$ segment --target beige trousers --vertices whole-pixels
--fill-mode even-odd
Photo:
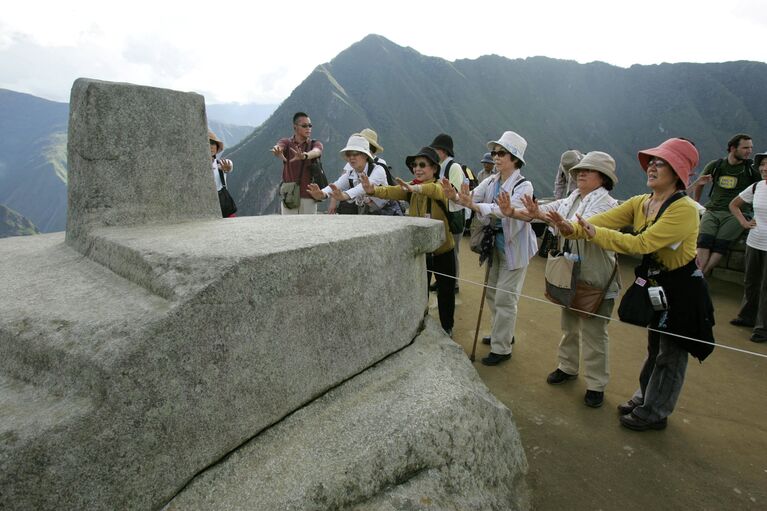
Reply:
[[[558,352],[559,363],[558,368],[566,373],[574,375],[579,373],[580,352],[583,352],[584,375],[588,390],[603,392],[609,380],[608,326],[609,320],[596,317],[583,318],[575,313],[563,308],[561,319],[561,326],[563,333]],[[614,304],[614,299],[605,299],[596,313],[601,316],[610,317]]]
[[[301,198],[299,208],[295,209],[290,209],[286,208],[284,204],[280,200],[281,213],[282,215],[301,214],[317,214],[317,203],[314,199],[306,198]]]
[[[486,295],[487,302],[493,316],[491,335],[491,352],[502,355],[511,353],[512,349],[511,343],[514,333],[517,316],[519,294],[521,293],[527,269],[527,266],[512,270],[505,269],[505,254],[495,249],[493,259],[493,263],[488,278],[488,286],[502,290],[497,292],[493,289],[488,289]]]

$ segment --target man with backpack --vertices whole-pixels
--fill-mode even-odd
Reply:
[[[446,177],[454,188],[458,191],[460,190],[465,178],[464,171],[461,165],[454,160],[453,138],[449,135],[443,133],[436,136],[430,145],[436,152],[440,159],[440,166],[439,173],[436,177],[438,181],[442,178]],[[459,247],[460,241],[465,225],[465,208],[450,199],[448,206],[448,215],[450,218],[450,230],[454,241],[455,247],[454,251],[455,257],[455,273],[456,279],[460,276],[459,267]],[[456,280],[455,293],[459,292],[458,280]],[[429,290],[436,291],[436,282]]]
[[[311,163],[322,156],[323,147],[322,143],[311,138],[312,124],[307,114],[303,112],[296,112],[293,117],[293,137],[280,139],[271,150],[274,156],[283,160],[282,183],[280,187],[281,204],[281,214],[317,214],[317,204],[308,192],[308,186],[312,181]]]
[[[708,163],[699,178],[689,187],[693,199],[699,201],[703,187],[708,183],[712,184],[705,212],[701,220],[697,248],[697,264],[704,274],[708,275],[726,253],[731,243],[741,236],[743,228],[729,210],[729,203],[751,184],[760,180],[760,176],[752,167],[752,162],[749,158],[753,149],[753,142],[749,135],[741,133],[732,137],[728,142],[726,158],[715,160]]]

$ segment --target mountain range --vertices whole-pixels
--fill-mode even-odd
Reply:
[[[292,135],[291,118],[295,111],[307,111],[314,125],[313,136],[324,143],[323,165],[330,180],[337,178],[344,163],[339,154],[351,134],[369,126],[377,131],[385,158],[397,176],[411,176],[404,166],[404,157],[429,144],[438,133],[449,133],[455,141],[456,158],[476,169],[489,141],[497,139],[506,130],[514,130],[528,140],[523,174],[534,184],[538,197],[550,195],[561,152],[570,149],[607,151],[616,159],[619,182],[613,194],[620,199],[646,191],[644,175],[636,161],[637,150],[654,147],[667,138],[678,135],[695,141],[703,163],[726,154],[726,141],[738,131],[753,135],[756,148],[767,146],[767,95],[762,84],[767,83],[767,64],[747,61],[707,64],[635,65],[627,69],[599,62],[586,64],[540,57],[513,60],[495,55],[454,61],[422,55],[412,48],[399,46],[381,36],[369,35],[328,62],[318,66],[266,120],[237,146],[225,152],[237,165],[228,182],[242,214],[264,214],[278,211],[277,191],[281,175],[281,162],[268,151],[279,138]]]
[[[66,150],[68,114],[68,104],[46,100],[30,95],[0,88],[0,207],[0,233],[5,236],[38,232],[51,232],[64,230],[66,223],[67,195],[67,173]],[[261,119],[267,110],[274,108],[270,105],[227,105],[222,109],[217,109],[218,105],[211,105],[208,109],[217,113],[210,113],[209,126],[227,146],[235,145],[252,131],[254,127],[227,123],[216,120],[216,114],[228,119],[246,116],[252,118],[261,106]],[[244,112],[240,115],[237,111],[238,106]]]
[[[654,146],[673,135],[694,140],[701,154],[701,164],[725,155],[726,141],[737,131],[752,134],[757,151],[767,148],[767,95],[762,84],[767,82],[767,64],[747,61],[704,64],[665,64],[622,68],[599,62],[586,64],[540,57],[509,59],[495,55],[452,61],[426,55],[371,34],[318,67],[256,128],[219,121],[263,118],[275,105],[208,105],[210,126],[228,146],[224,154],[235,160],[235,170],[227,179],[242,216],[278,212],[277,190],[281,179],[281,162],[268,151],[279,138],[292,134],[291,118],[295,111],[308,111],[314,125],[313,136],[324,143],[323,165],[330,180],[337,178],[344,163],[339,153],[351,134],[369,126],[377,131],[393,173],[407,179],[411,175],[404,165],[405,156],[430,143],[438,133],[449,133],[454,139],[457,159],[477,170],[488,141],[497,139],[506,129],[516,131],[528,140],[523,173],[535,186],[537,197],[550,196],[560,153],[571,148],[606,151],[616,159],[619,182],[612,194],[621,199],[645,191],[645,179],[636,160],[636,151]],[[0,88],[0,203],[44,233],[64,229],[66,220],[66,136],[68,105]]]

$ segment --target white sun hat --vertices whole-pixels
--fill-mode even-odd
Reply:
[[[488,149],[492,150],[495,145],[499,145],[506,149],[510,153],[524,164],[525,162],[524,155],[527,145],[527,141],[518,134],[512,131],[507,131],[502,134],[499,140],[487,142]]]
[[[354,151],[364,153],[369,159],[373,158],[370,152],[370,147],[369,143],[365,137],[358,135],[353,135],[348,139],[346,147],[339,152],[343,154],[347,151]]]

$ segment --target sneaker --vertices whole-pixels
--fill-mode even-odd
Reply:
[[[481,359],[482,364],[489,366],[494,366],[499,364],[510,359],[511,357],[511,353],[507,354],[498,354],[490,352],[488,356]]]
[[[548,375],[546,380],[548,384],[555,385],[562,384],[569,380],[577,379],[577,375],[572,375],[565,372],[558,368]]]
[[[757,343],[763,343],[767,342],[767,337],[757,334],[752,334],[750,338],[751,341]]]
[[[730,324],[736,326],[740,326],[753,328],[755,326],[753,322],[750,322],[740,317],[737,317],[731,320],[730,319]]]
[[[625,415],[629,414],[637,407],[642,404],[637,402],[632,399],[630,399],[624,403],[617,406],[620,415]]]
[[[667,426],[667,417],[655,422],[650,422],[640,418],[632,413],[631,414],[627,414],[620,417],[620,423],[627,428],[635,431],[658,430],[664,430]]]
[[[597,391],[587,390],[584,399],[584,403],[588,406],[593,408],[597,408],[601,407],[604,401],[604,392]]]

